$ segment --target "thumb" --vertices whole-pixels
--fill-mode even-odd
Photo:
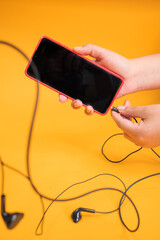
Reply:
[[[124,57],[110,50],[100,47],[96,45],[91,44],[87,44],[81,47],[75,47],[72,49],[79,53],[83,55],[88,55],[96,59],[96,62],[105,67],[106,67],[112,71],[122,76],[126,76],[126,74],[128,71],[129,66],[128,65],[128,60]]]
[[[138,117],[139,118],[145,119],[147,116],[147,114],[146,107],[144,106],[133,107],[129,106],[118,106],[117,109],[119,110],[120,114],[126,117],[134,118]]]
[[[103,57],[103,53],[104,49],[101,47],[91,44],[85,44],[87,45],[76,47],[75,47],[72,49],[79,53],[83,55],[90,55],[92,57],[97,59],[95,60],[101,60]]]

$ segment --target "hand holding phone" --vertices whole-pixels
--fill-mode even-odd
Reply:
[[[126,92],[133,88],[131,86],[130,88],[131,82],[129,78],[130,73],[130,69],[129,60],[122,56],[110,50],[91,44],[86,44],[86,45],[79,47],[74,47],[73,50],[78,53],[82,55],[88,55],[92,57],[94,62],[104,66],[104,67],[108,68],[122,76],[124,79],[124,84],[122,88],[117,95],[116,98],[122,97],[124,95],[129,94]],[[75,109],[79,109],[83,106],[82,102],[78,99],[79,100],[74,100],[71,105]],[[92,115],[94,112],[93,106],[87,105],[85,109],[85,113],[88,115]],[[59,94],[59,101],[63,103],[67,101],[67,97],[63,95]]]
[[[26,70],[26,75],[32,78],[37,80],[44,85],[49,87],[63,95],[72,99],[73,100],[78,99],[82,102],[84,106],[91,105],[94,109],[94,111],[102,115],[106,114],[111,106],[113,101],[118,93],[122,85],[123,81],[122,77],[108,69],[101,66],[96,62],[92,61],[61,44],[53,40],[43,37],[40,41]],[[40,75],[40,79],[36,76],[34,74],[32,70],[32,65],[33,61],[37,67]]]

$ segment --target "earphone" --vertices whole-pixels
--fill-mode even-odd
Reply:
[[[72,218],[73,222],[77,223],[78,222],[80,221],[82,217],[81,213],[82,211],[85,212],[91,213],[95,213],[95,210],[93,209],[81,208],[77,208],[72,214]]]
[[[38,81],[36,85],[37,87],[37,91],[35,104],[31,123],[28,137],[27,148],[26,160],[27,166],[27,176],[18,170],[10,166],[5,163],[0,159],[2,170],[2,184],[1,207],[1,214],[4,221],[8,229],[13,229],[20,222],[24,215],[23,213],[7,213],[5,210],[5,205],[4,182],[4,175],[3,168],[6,167],[11,169],[27,179],[30,183],[35,192],[40,198],[42,206],[43,215],[36,229],[36,234],[39,234],[38,230],[41,224],[41,234],[43,231],[43,223],[44,217],[49,209],[55,201],[64,202],[74,200],[99,191],[103,191],[107,190],[112,191],[117,191],[122,195],[120,199],[119,204],[117,208],[107,212],[102,212],[87,208],[80,207],[73,211],[71,218],[73,222],[78,223],[82,218],[82,212],[86,212],[86,214],[90,213],[101,214],[105,214],[112,213],[118,210],[120,219],[122,223],[128,231],[133,232],[137,231],[139,227],[140,223],[140,219],[138,211],[135,205],[127,193],[129,189],[139,182],[148,178],[155,176],[160,175],[160,173],[156,173],[145,177],[138,180],[133,183],[127,188],[122,180],[116,176],[112,174],[106,173],[99,174],[83,181],[73,184],[65,189],[54,199],[47,196],[39,192],[37,188],[33,183],[32,178],[30,173],[29,162],[30,145],[31,145],[32,132],[38,104],[39,96],[39,85]],[[59,197],[65,192],[69,189],[76,185],[84,183],[100,176],[111,176],[117,178],[122,184],[124,188],[124,191],[114,188],[102,188],[96,189],[78,196],[66,199],[60,199]],[[126,198],[130,201],[134,208],[137,216],[137,224],[136,228],[130,229],[123,220],[121,212],[121,207],[124,202]],[[113,137],[120,135],[124,135],[121,133],[119,134],[115,134],[108,138],[104,143],[102,147],[102,154],[108,161],[116,163],[124,161],[128,157],[132,154],[138,152],[143,148],[141,148],[129,154],[124,158],[116,162],[109,159],[107,157],[104,153],[104,145]],[[13,48],[23,55],[27,61],[29,61],[28,57],[18,48],[8,42],[0,41],[1,44],[7,45]],[[43,198],[51,201],[48,207],[44,210]],[[33,70],[38,75],[37,69],[35,65]],[[112,110],[117,112],[118,110],[112,106]],[[160,156],[152,149],[151,150],[157,155],[158,159]]]
[[[16,212],[14,213],[10,213],[6,212],[5,207],[5,195],[1,195],[1,215],[8,229],[12,229],[17,226],[17,225],[23,217],[24,215],[25,214]]]

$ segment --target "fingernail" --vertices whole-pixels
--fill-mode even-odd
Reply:
[[[91,106],[87,106],[89,107],[86,107],[85,111],[88,113],[93,113],[93,108]]]
[[[87,108],[86,107],[86,112],[89,113],[91,112],[91,110]]]
[[[117,106],[117,109],[120,111],[124,111],[126,107],[124,106]]]
[[[59,97],[59,100],[64,103],[66,101],[66,97],[62,95]]]
[[[76,103],[74,103],[74,107],[78,107],[80,106]]]

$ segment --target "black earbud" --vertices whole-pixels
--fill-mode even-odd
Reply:
[[[1,214],[4,221],[8,229],[13,229],[20,221],[23,218],[24,214],[22,213],[7,213],[5,210],[5,195],[2,195],[1,198]]]
[[[72,220],[76,223],[80,221],[82,217],[81,212],[82,210],[84,212],[95,213],[95,210],[91,209],[83,208],[77,208],[72,214]]]

